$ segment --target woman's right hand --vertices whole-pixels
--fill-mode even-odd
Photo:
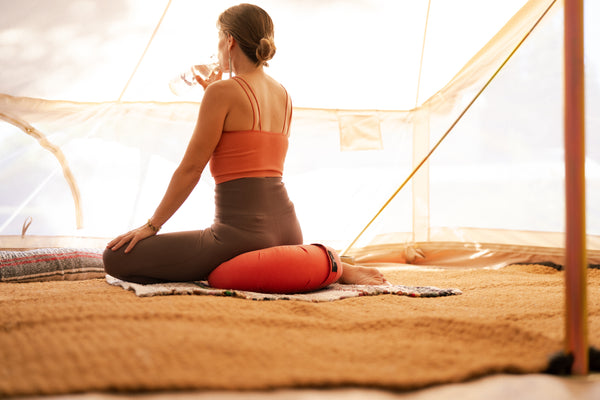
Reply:
[[[108,243],[107,247],[114,251],[118,250],[120,248],[126,244],[128,244],[124,252],[129,253],[134,247],[138,242],[148,237],[155,235],[157,231],[153,229],[147,224],[135,229],[130,231],[117,237]]]

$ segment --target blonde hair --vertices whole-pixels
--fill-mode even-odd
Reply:
[[[244,3],[225,10],[218,18],[218,25],[221,31],[231,35],[236,41],[246,56],[257,65],[263,65],[268,66],[268,61],[272,59],[276,51],[274,40],[274,28],[272,20],[265,10],[255,5]]]

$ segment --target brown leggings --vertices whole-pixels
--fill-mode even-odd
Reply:
[[[217,184],[215,190],[215,218],[212,226],[204,230],[159,234],[140,241],[130,253],[124,254],[125,245],[115,252],[109,249],[104,250],[103,259],[106,273],[124,280],[140,283],[154,283],[168,281],[180,281],[205,280],[212,271],[222,263],[242,253],[274,246],[302,244],[303,238],[293,205],[280,178],[244,178]]]

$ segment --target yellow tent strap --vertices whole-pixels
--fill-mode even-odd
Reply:
[[[167,5],[149,40],[142,54],[131,75],[125,85],[120,95],[119,96],[117,101],[120,102],[131,82],[143,60],[149,48],[157,33],[168,10],[171,4],[171,0],[168,0]]]
[[[341,257],[346,254],[354,245],[377,218],[396,196],[406,185],[418,171],[428,160],[433,153],[453,129],[479,97],[485,90],[525,41],[557,1],[555,0],[547,7],[528,32],[524,36],[498,68],[460,114],[429,152],[413,170],[405,180],[379,210],[375,215],[356,237],[340,254]]]

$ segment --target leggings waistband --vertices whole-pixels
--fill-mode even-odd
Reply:
[[[262,177],[260,178],[243,178],[225,182],[216,185],[215,190],[215,197],[216,217],[221,218],[229,216],[258,215],[269,215],[286,213],[293,210],[293,205],[288,196],[285,186],[280,177]]]

